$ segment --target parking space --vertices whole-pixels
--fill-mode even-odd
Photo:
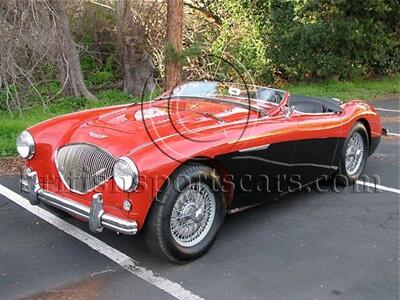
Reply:
[[[134,276],[130,276],[124,269],[96,251],[91,249],[81,242],[26,211],[0,194],[0,213],[1,217],[0,226],[0,299],[16,299],[31,296],[38,299],[49,299],[61,297],[65,299],[77,298],[82,299],[93,298],[97,295],[101,295],[107,300],[110,296],[110,291],[120,298],[129,298],[133,293],[141,299],[174,299],[169,295],[157,288]],[[2,178],[1,183],[14,188],[17,177]],[[62,218],[73,224],[77,222],[67,216],[60,214]]]
[[[370,103],[374,105],[381,116],[384,127],[388,129],[390,133],[397,134],[400,138],[400,99],[388,99],[390,100],[376,101],[370,101]]]
[[[365,190],[358,186],[336,192],[325,186],[327,192],[304,191],[277,201],[227,217],[225,224],[213,247],[205,256],[194,262],[186,265],[175,265],[156,258],[148,250],[140,233],[134,237],[120,236],[108,231],[94,237],[137,261],[138,265],[153,271],[162,284],[164,279],[176,283],[192,294],[166,293],[161,288],[161,284],[144,280],[75,238],[28,212],[6,197],[0,195],[0,299],[15,299],[27,297],[41,299],[63,298],[86,299],[96,298],[103,299],[193,299],[197,297],[208,299],[399,299],[398,245],[399,223],[399,193]],[[372,178],[379,177],[379,184],[399,190],[400,139],[393,136],[383,139],[377,151],[368,161],[365,174]],[[385,125],[393,132],[400,133],[398,126],[399,112],[381,111]],[[393,110],[400,110],[398,99],[375,102],[376,107]],[[1,177],[0,184],[18,193],[17,177]],[[57,215],[75,227],[88,233],[87,225],[63,214]]]

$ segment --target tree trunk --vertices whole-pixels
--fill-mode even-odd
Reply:
[[[172,47],[172,50],[178,53],[182,52],[183,46],[182,47],[183,29],[183,0],[168,0],[167,25],[167,47]],[[181,83],[182,79],[182,65],[180,61],[174,56],[168,57],[167,54],[165,63],[166,85],[166,89],[168,90],[173,88],[177,85]]]
[[[85,85],[81,69],[79,57],[76,47],[71,35],[69,27],[69,23],[66,12],[64,0],[48,0],[56,15],[54,19],[55,21],[57,36],[56,38],[57,42],[57,61],[60,79],[64,94],[77,97],[83,97],[89,99],[97,99],[89,91]]]
[[[155,87],[154,72],[154,64],[152,58],[146,49],[147,42],[146,41],[145,28],[139,22],[135,21],[132,9],[135,1],[129,0],[116,0],[117,35],[119,50],[122,67],[124,91],[134,96],[140,96],[143,94],[147,94],[153,91]]]

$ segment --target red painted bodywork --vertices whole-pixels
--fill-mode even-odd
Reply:
[[[27,166],[38,172],[41,188],[89,206],[94,192],[103,192],[105,212],[122,218],[136,220],[140,229],[143,225],[156,193],[160,190],[164,182],[182,163],[191,159],[203,157],[211,159],[215,156],[238,151],[242,149],[283,142],[319,138],[346,137],[355,122],[362,120],[368,124],[371,137],[380,137],[382,125],[379,116],[372,107],[360,101],[353,101],[342,105],[343,112],[338,114],[333,113],[307,114],[294,111],[288,118],[281,111],[282,106],[286,105],[288,94],[281,105],[263,104],[271,116],[262,117],[259,113],[232,105],[196,99],[160,100],[142,104],[117,106],[90,110],[58,117],[42,123],[28,129],[34,138],[36,145],[36,152],[33,158],[27,161]],[[55,155],[58,148],[71,143],[87,143],[95,145],[109,152],[115,157],[128,156],[136,163],[140,174],[140,189],[130,193],[120,191],[112,179],[86,195],[79,195],[70,191],[62,184],[55,165]],[[132,200],[133,210],[129,213],[122,210],[122,201],[128,198]],[[153,114],[153,117],[141,120],[145,114]]]

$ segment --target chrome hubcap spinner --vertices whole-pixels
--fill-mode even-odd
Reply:
[[[171,216],[170,223],[170,228],[172,236],[178,245],[185,247],[193,247],[202,241],[208,234],[212,226],[216,212],[216,204],[215,197],[209,186],[200,182],[191,184],[182,191],[174,205]]]

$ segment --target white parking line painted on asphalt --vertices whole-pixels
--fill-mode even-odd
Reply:
[[[358,180],[357,182],[356,180],[356,184],[368,187],[375,188],[375,189],[385,191],[394,193],[399,194],[400,194],[400,190],[398,189],[388,187],[380,185],[373,183],[362,181]]]
[[[389,136],[393,136],[400,137],[400,134],[394,133],[389,132],[387,135]]]
[[[164,291],[175,298],[181,300],[201,300],[204,299],[187,290],[180,285],[165,278],[157,276],[151,271],[142,267],[134,260],[130,257],[100,240],[47,211],[37,206],[32,206],[27,199],[0,184],[0,193],[7,198],[43,220],[54,226],[69,235],[77,239],[91,248],[110,259],[128,271],[133,274],[154,286]]]
[[[400,113],[400,110],[385,109],[383,108],[375,108],[376,110],[381,111],[393,112]]]

